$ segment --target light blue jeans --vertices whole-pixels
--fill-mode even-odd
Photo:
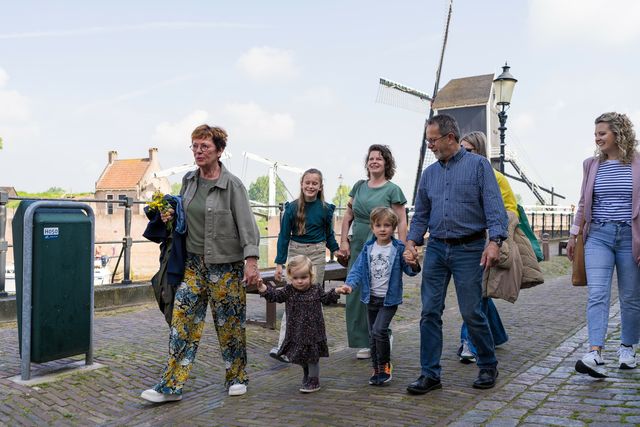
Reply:
[[[592,346],[604,347],[609,317],[612,277],[615,266],[617,272],[618,286],[621,315],[621,342],[626,345],[637,344],[640,338],[640,268],[633,259],[631,226],[627,223],[621,222],[591,222],[589,232],[585,245],[585,261],[588,289],[587,318],[589,341]]]

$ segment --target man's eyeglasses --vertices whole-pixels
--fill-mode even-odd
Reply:
[[[442,139],[448,136],[448,134],[435,139],[428,139],[427,137],[426,141],[428,145],[432,145],[434,144],[441,139]]]
[[[194,152],[200,151],[204,153],[205,152],[212,150],[214,146],[213,145],[205,144],[192,144],[188,147]]]

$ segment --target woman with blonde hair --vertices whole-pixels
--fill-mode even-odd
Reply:
[[[590,349],[575,365],[576,371],[598,378],[607,377],[605,362],[602,353],[606,336],[609,316],[612,278],[614,267],[617,273],[621,318],[621,344],[617,350],[619,369],[632,369],[637,366],[634,346],[640,338],[640,155],[637,151],[637,142],[632,123],[626,115],[608,111],[595,119],[595,155],[583,161],[583,177],[580,198],[567,248],[569,259],[573,260],[577,233],[583,232],[585,244],[585,262],[588,292],[587,320]]]

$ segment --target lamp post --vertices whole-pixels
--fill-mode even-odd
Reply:
[[[501,109],[498,115],[500,126],[499,125],[500,137],[500,158],[499,169],[501,173],[504,173],[505,145],[505,136],[507,115],[506,111],[509,107],[514,88],[517,81],[509,72],[510,67],[506,63],[503,67],[503,72],[493,81],[495,90],[496,102]]]

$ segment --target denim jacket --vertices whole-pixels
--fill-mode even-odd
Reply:
[[[420,270],[419,265],[415,271],[403,260],[403,253],[405,249],[405,245],[398,239],[392,238],[391,258],[393,259],[387,292],[384,301],[384,306],[394,306],[402,303],[403,286],[402,277],[403,272],[410,276],[416,276]],[[361,301],[366,304],[369,304],[370,294],[370,253],[377,238],[373,237],[364,246],[359,256],[353,265],[347,277],[345,283],[353,289],[361,287]]]

